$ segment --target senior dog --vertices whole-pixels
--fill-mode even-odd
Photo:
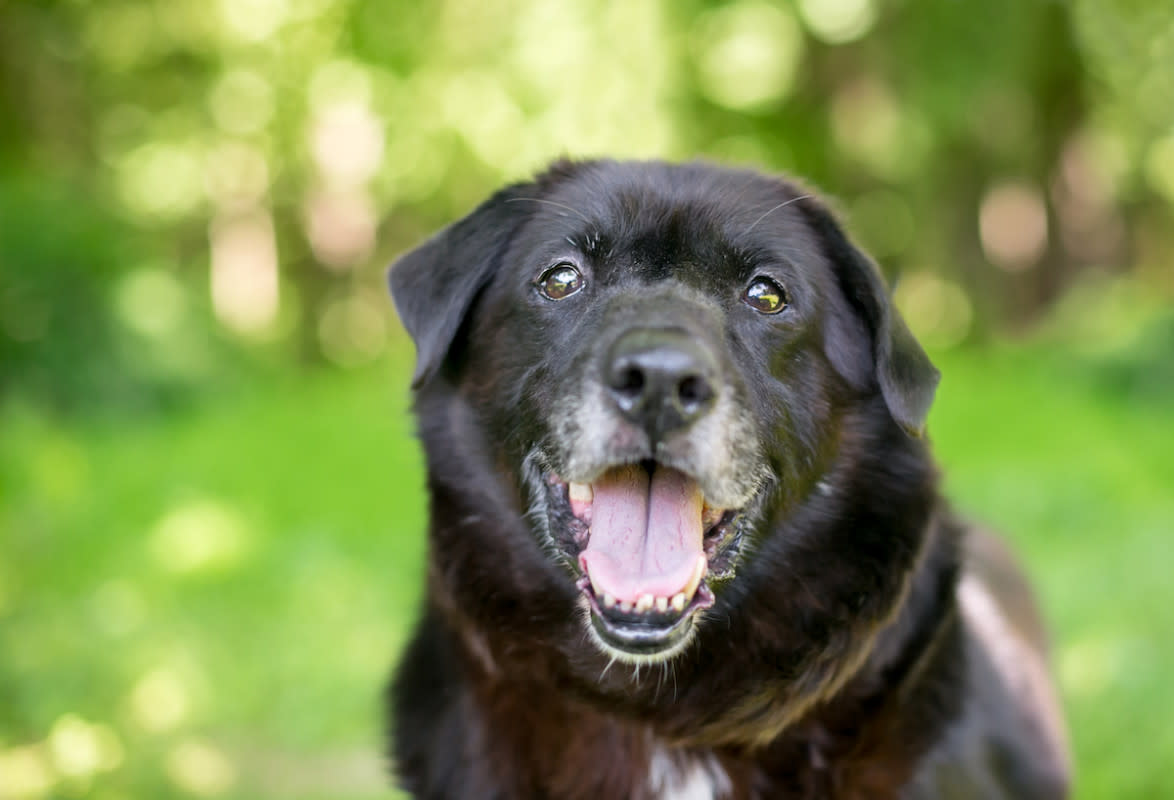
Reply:
[[[394,760],[401,785],[420,798],[983,798],[1063,798],[1069,771],[1063,724],[1046,667],[1044,636],[1028,587],[1000,542],[958,520],[941,498],[923,429],[939,375],[895,311],[880,275],[815,196],[782,179],[704,164],[562,160],[530,181],[507,187],[395,264],[389,277],[396,307],[418,350],[413,402],[428,465],[431,523],[425,606],[390,690]]]

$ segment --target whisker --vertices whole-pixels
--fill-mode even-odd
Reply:
[[[591,220],[581,212],[574,208],[558,202],[545,199],[528,197],[507,198],[505,202],[527,201],[549,205],[566,210],[577,216],[589,225],[592,225]]]
[[[602,672],[600,678],[601,683],[611,668],[617,661],[617,657],[613,655],[609,659],[608,664],[604,668]]]
[[[765,212],[759,217],[743,232],[747,234],[751,231],[765,218],[774,212],[786,206],[799,201],[812,198],[814,195],[803,195],[786,200],[778,204]]]

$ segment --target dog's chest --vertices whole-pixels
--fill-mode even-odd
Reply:
[[[732,789],[730,778],[713,755],[674,754],[660,746],[655,746],[651,753],[647,777],[647,786],[649,797],[661,800],[722,800],[729,797]]]

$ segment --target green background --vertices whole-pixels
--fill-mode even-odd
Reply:
[[[392,798],[385,781],[380,691],[417,610],[424,553],[423,470],[406,407],[413,352],[384,294],[384,268],[394,255],[463,213],[501,182],[526,176],[558,154],[712,159],[800,175],[834,199],[849,227],[896,281],[896,300],[945,375],[929,427],[950,496],[963,511],[1005,533],[1031,571],[1054,633],[1054,665],[1070,723],[1079,798],[1152,798],[1174,793],[1168,672],[1174,665],[1174,213],[1174,19],[1164,2],[867,0],[771,2],[431,2],[310,0],[0,0],[0,798]]]

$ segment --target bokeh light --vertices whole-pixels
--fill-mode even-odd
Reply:
[[[279,264],[272,217],[265,211],[257,210],[248,215],[215,220],[210,227],[211,259],[211,297],[217,317],[227,326],[238,332],[251,335],[262,334],[271,328],[277,317],[279,301]]]
[[[221,502],[206,499],[187,502],[171,510],[160,520],[151,536],[151,548],[159,565],[172,573],[188,573],[210,569],[220,569],[236,564],[246,553],[250,537],[247,525],[235,510]]]
[[[969,332],[973,316],[971,303],[966,294],[958,285],[930,272],[918,272],[905,275],[894,292],[895,299],[914,334],[929,347],[946,349],[961,342]]]
[[[877,13],[873,0],[800,0],[798,7],[805,23],[816,37],[829,44],[842,44],[856,40],[865,35],[876,21]]]
[[[262,131],[273,117],[273,91],[268,81],[254,70],[237,69],[227,73],[213,86],[209,100],[213,117],[220,128],[229,134],[248,135]]]
[[[124,202],[131,212],[145,221],[162,222],[182,217],[195,210],[201,199],[202,168],[202,154],[196,144],[173,142],[144,144],[126,156],[120,165],[120,186]]]
[[[170,273],[160,268],[142,268],[128,274],[123,278],[118,291],[118,306],[120,314],[128,327],[146,336],[162,336],[174,331],[182,321],[186,310],[187,296],[184,289]]]
[[[209,741],[190,737],[176,745],[166,756],[165,765],[167,773],[177,788],[186,793],[199,797],[214,797],[224,795],[236,781],[236,768],[224,751]]]
[[[1048,242],[1048,220],[1044,200],[1036,188],[1023,182],[1009,182],[993,186],[982,199],[979,215],[980,236],[985,253],[992,263],[1007,271],[1019,271],[1035,265],[1044,253]]]
[[[191,701],[187,687],[177,672],[167,667],[159,667],[141,677],[133,688],[130,701],[134,721],[144,730],[156,733],[174,729],[182,723],[190,712]]]
[[[743,1],[716,9],[699,20],[693,33],[701,90],[714,102],[732,109],[751,109],[780,99],[790,90],[802,53],[803,41],[795,21],[785,8],[764,3]]]

